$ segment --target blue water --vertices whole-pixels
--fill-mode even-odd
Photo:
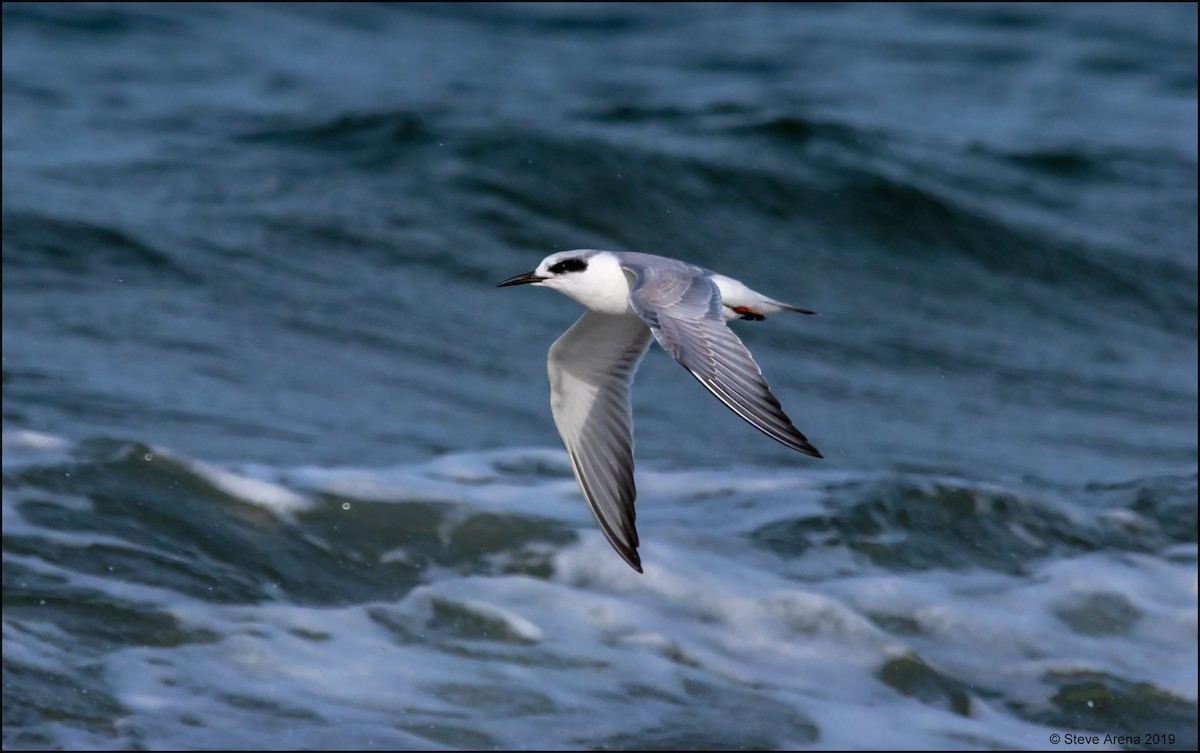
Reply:
[[[4,747],[540,748],[1047,747],[1050,734],[1143,735],[1115,747],[1191,749],[1197,742],[1197,13],[1194,5],[309,5],[165,6],[5,4],[3,12]],[[642,577],[607,547],[580,497],[548,413],[545,349],[578,315],[578,305],[548,290],[493,288],[557,249],[606,248],[666,254],[736,277],[762,292],[822,314],[734,323],[789,414],[827,459],[806,459],[758,434],[719,404],[656,346],[644,360],[635,387]]]

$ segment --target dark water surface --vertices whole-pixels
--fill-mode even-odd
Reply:
[[[1126,747],[1194,748],[1197,716],[1197,13],[1194,5],[455,5],[156,6],[7,4],[3,8],[4,747],[36,747],[1046,747],[1051,733],[1172,734],[1175,740]],[[820,315],[737,324],[788,412],[828,459],[805,459],[761,436],[719,405],[656,347],[641,368],[635,393],[644,578],[609,552],[579,497],[548,412],[544,353],[579,308],[551,291],[492,287],[553,251],[579,247],[650,251],[715,269]]]

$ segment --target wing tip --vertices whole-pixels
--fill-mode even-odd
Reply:
[[[798,431],[799,437],[790,437],[794,441],[784,442],[784,444],[802,453],[815,458],[824,459],[823,454],[801,434]]]
[[[614,544],[614,547],[627,564],[635,571],[639,574],[643,574],[643,568],[641,563],[640,556],[636,549],[631,547],[623,549],[617,548]]]

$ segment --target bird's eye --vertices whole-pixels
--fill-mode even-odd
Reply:
[[[560,261],[549,267],[548,272],[555,274],[584,271],[587,267],[587,261],[579,257],[572,257]]]

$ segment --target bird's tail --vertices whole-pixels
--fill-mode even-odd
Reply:
[[[771,300],[770,303],[777,306],[783,310],[806,315],[816,315],[816,312],[811,310],[795,307],[775,300]]]

